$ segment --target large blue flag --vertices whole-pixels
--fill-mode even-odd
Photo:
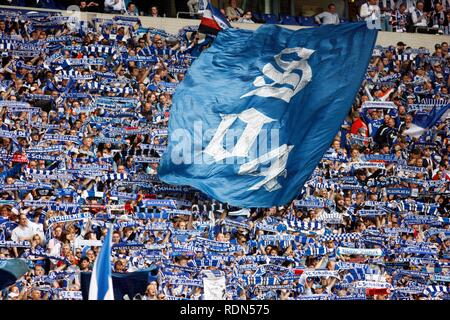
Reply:
[[[159,169],[159,177],[167,183],[193,186],[219,201],[242,207],[265,207],[286,204],[297,196],[302,186],[310,176],[337,133],[351,106],[366,71],[376,39],[377,31],[368,29],[364,23],[354,23],[335,26],[325,26],[294,31],[273,25],[264,25],[255,31],[228,28],[220,33],[210,48],[203,52],[193,64],[174,95],[169,128],[169,144]]]

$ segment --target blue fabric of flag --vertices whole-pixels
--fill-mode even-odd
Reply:
[[[111,246],[112,228],[108,228],[108,232],[98,257],[96,263],[96,273],[93,272],[93,275],[95,275],[97,284],[97,300],[104,300],[109,289],[111,289],[109,282],[111,278]]]
[[[350,108],[365,74],[377,36],[377,31],[368,29],[364,23],[354,23],[293,31],[274,25],[264,25],[255,31],[230,28],[220,33],[210,48],[203,52],[188,71],[185,79],[178,87],[173,99],[173,106],[169,123],[169,144],[159,169],[159,176],[166,183],[192,186],[220,201],[242,207],[267,207],[286,204],[297,196],[333,140]]]

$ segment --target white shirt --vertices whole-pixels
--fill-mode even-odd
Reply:
[[[61,246],[61,242],[58,240],[54,238],[51,238],[48,244],[48,250],[49,254],[57,256],[61,255],[60,254]]]
[[[418,11],[420,10],[416,9],[412,12],[411,16],[414,26],[421,26],[426,27],[427,25],[427,19],[426,15],[424,15],[423,11]]]
[[[116,11],[126,10],[125,2],[124,0],[105,0],[104,4],[105,8]],[[115,2],[117,1],[117,3]]]
[[[36,234],[40,235],[41,239],[44,239],[45,237],[43,232],[43,228],[42,224],[37,224],[30,221],[28,221],[26,226],[24,227],[19,225],[14,229],[13,230],[11,236],[11,240],[16,242],[21,241],[29,240]]]
[[[241,23],[253,23],[255,22],[250,19],[242,18],[241,18],[236,22]]]
[[[316,22],[317,22],[324,25],[333,24],[339,24],[340,22],[339,15],[336,13],[333,14],[327,11],[325,11],[315,16],[315,18]]]
[[[370,5],[369,3],[365,3],[361,6],[360,13],[360,17],[366,21],[370,21],[379,19],[380,15],[380,7],[377,5]]]
[[[415,0],[406,0],[405,3],[407,7],[407,11],[408,9],[411,13],[412,11],[413,10],[414,10],[417,1]]]

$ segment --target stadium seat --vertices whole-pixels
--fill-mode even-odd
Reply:
[[[263,14],[262,14],[258,12],[252,12],[253,19],[257,22],[260,22],[264,21]]]
[[[265,22],[265,23],[272,24],[278,24],[280,22],[278,16],[274,14],[264,14],[263,18]]]
[[[301,26],[317,26],[319,25],[315,22],[314,17],[310,17],[300,16],[299,18],[299,22]]]
[[[285,15],[280,15],[281,24],[288,25],[299,25],[299,23],[296,17],[295,16]]]

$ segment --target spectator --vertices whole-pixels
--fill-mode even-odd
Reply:
[[[128,15],[133,16],[138,16],[139,14],[139,10],[134,2],[129,2],[127,6],[126,13],[124,14]]]
[[[449,33],[450,35],[450,11],[447,11],[446,13],[446,17],[444,23],[444,34],[448,35]]]
[[[105,12],[112,13],[117,13],[121,14],[125,12],[126,11],[125,0],[105,0],[104,4]]]
[[[443,30],[445,19],[445,13],[440,2],[436,2],[434,7],[434,11],[432,12],[430,21],[429,26],[436,29]]]
[[[399,8],[399,9],[394,12],[391,17],[391,21],[390,22],[392,26],[392,30],[395,32],[406,32],[407,30],[407,15],[406,4],[402,3]]]
[[[360,9],[360,18],[367,22],[373,23],[376,21],[380,21],[380,8],[377,3],[379,1],[375,0],[369,0],[369,1],[363,4]]]
[[[226,15],[230,21],[236,21],[240,19],[244,12],[243,9],[239,8],[237,5],[237,0],[229,0],[229,5],[226,9],[225,11]]]
[[[424,4],[422,1],[418,1],[416,6],[411,14],[412,20],[414,27],[427,27],[428,25],[428,16],[424,11]]]
[[[151,7],[150,16],[153,17],[160,17],[158,10],[158,7],[154,6]]]
[[[394,13],[398,2],[396,2],[393,0],[381,0],[379,4],[380,4],[381,29],[384,31],[392,31],[391,23],[391,18],[393,14]]]
[[[329,4],[328,6],[328,10],[321,13],[315,16],[315,19],[316,23],[325,25],[330,24],[339,24],[340,20],[339,16],[336,12],[336,8],[335,4]]]
[[[243,15],[237,22],[242,23],[254,23],[254,21],[252,19],[252,15],[251,11],[246,11]]]
[[[193,16],[193,15],[198,13],[199,7],[199,0],[189,0],[187,3],[187,5],[189,9],[190,15]]]

